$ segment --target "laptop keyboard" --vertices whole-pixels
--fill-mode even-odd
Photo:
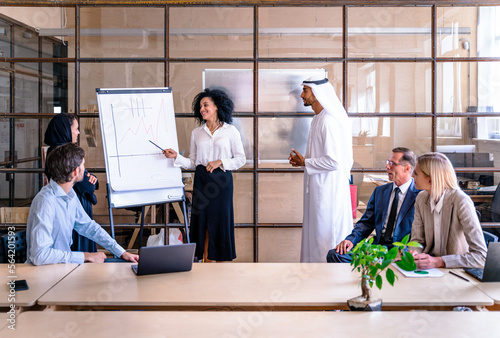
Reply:
[[[483,269],[475,268],[468,268],[464,269],[465,272],[479,280],[482,281],[483,277],[483,273],[484,271]]]

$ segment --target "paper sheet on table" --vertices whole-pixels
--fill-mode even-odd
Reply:
[[[416,278],[441,277],[445,275],[445,273],[440,270],[436,268],[432,268],[430,269],[424,270],[406,271],[400,268],[395,264],[391,264],[398,269],[405,277]],[[423,271],[428,273],[419,273],[414,271]]]

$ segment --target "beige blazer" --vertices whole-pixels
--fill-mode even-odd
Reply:
[[[442,217],[441,219],[442,235],[441,252],[434,252],[434,217],[431,211],[430,204],[430,195],[425,191],[421,191],[416,199],[414,220],[411,233],[411,240],[418,242],[423,245],[423,249],[418,250],[418,251],[442,258],[447,268],[483,268],[484,266],[487,250],[482,231],[473,203],[469,196],[460,190],[447,190],[444,196],[443,205],[441,213]]]

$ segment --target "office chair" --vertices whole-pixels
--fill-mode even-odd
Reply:
[[[483,230],[483,233],[485,241],[487,248],[489,245],[489,243],[494,242],[498,242],[498,238],[497,236],[493,234]]]
[[[8,234],[3,235],[2,238],[4,253],[4,259],[9,258],[9,254],[13,251],[9,251],[9,249],[15,249],[14,258],[16,263],[24,263],[27,258],[27,249],[26,234],[26,230],[25,230],[15,232],[13,236],[9,236]]]
[[[496,189],[491,203],[490,212],[491,216],[491,220],[490,222],[496,223],[500,223],[500,184],[499,184]],[[500,228],[493,228],[489,230],[495,234],[493,235],[500,236]]]
[[[494,234],[483,230],[483,233],[486,245],[488,248],[489,243],[492,242],[498,242],[498,236]],[[479,219],[480,222],[481,220],[481,214],[479,210],[476,210],[476,213]],[[498,187],[497,190],[498,192]]]
[[[491,214],[492,222],[500,222],[500,184],[499,184],[496,189],[491,203]]]
[[[491,205],[485,204],[487,205],[481,205],[477,207],[476,211],[480,220],[481,221],[485,222],[500,223],[500,183],[496,189],[491,202]],[[498,236],[500,235],[500,229],[490,229],[494,234]],[[480,216],[484,212],[484,218]]]

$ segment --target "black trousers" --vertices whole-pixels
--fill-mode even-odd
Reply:
[[[327,254],[327,256],[326,258],[328,263],[350,263],[351,261],[352,260],[350,255],[348,254],[341,254],[337,253],[335,249],[331,249]]]
[[[335,249],[331,249],[327,254],[326,258],[328,263],[350,263],[352,259],[350,254],[338,254]],[[380,239],[379,243],[373,243],[375,244],[379,244],[384,245],[388,247],[388,249],[392,248],[392,240],[389,241],[389,243],[386,243],[383,238],[380,238]]]

